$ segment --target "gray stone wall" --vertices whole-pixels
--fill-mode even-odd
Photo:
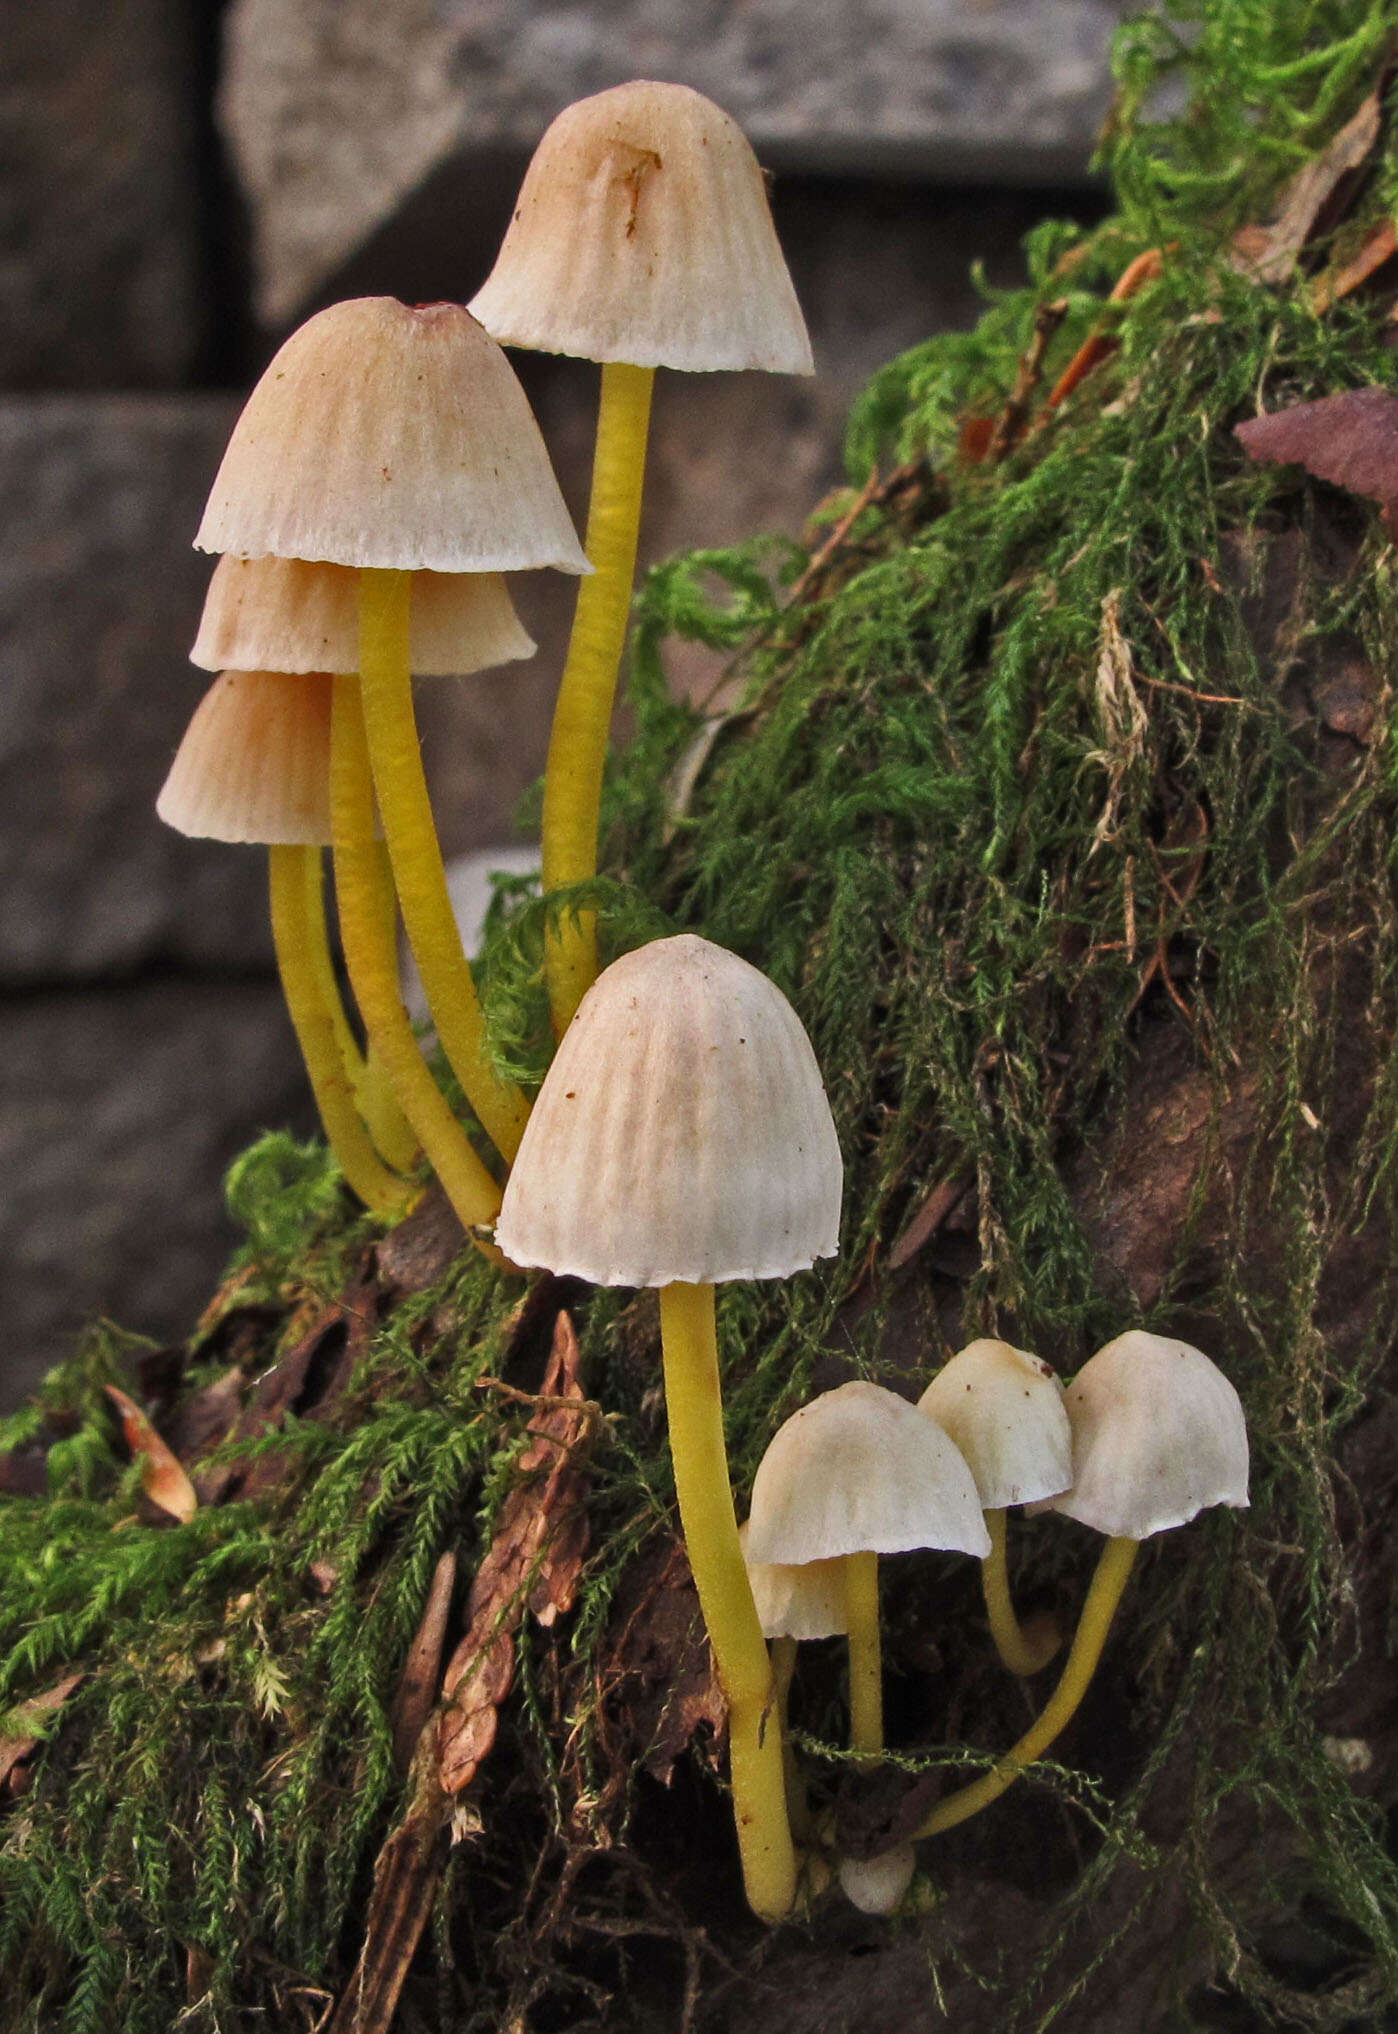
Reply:
[[[209,568],[189,541],[236,405],[290,322],[335,295],[469,296],[487,271],[533,140],[567,100],[634,74],[681,78],[744,120],[770,168],[779,227],[812,327],[819,375],[807,385],[758,376],[664,377],[659,388],[643,549],[647,557],[774,527],[794,532],[838,473],[842,412],[867,373],[906,343],[974,317],[973,257],[1000,280],[1016,274],[1019,236],[1045,208],[1093,210],[1086,158],[1108,95],[1109,0],[858,0],[825,9],[775,0],[545,0],[503,8],[456,0],[74,0],[9,1],[0,107],[0,898],[0,1248],[9,1302],[0,1319],[0,1407],[13,1402],[88,1316],[105,1311],[160,1339],[188,1331],[231,1240],[219,1194],[223,1166],[261,1124],[313,1122],[270,964],[261,853],[190,844],[159,827],[152,798],[205,681],[186,661]],[[534,665],[422,690],[424,733],[449,850],[511,840],[511,810],[541,767],[570,594],[536,574],[515,591],[542,645]],[[519,364],[579,520],[586,498],[595,369],[537,358]],[[674,683],[698,687],[714,675],[701,659],[675,660]]]

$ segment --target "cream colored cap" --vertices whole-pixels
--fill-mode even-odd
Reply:
[[[968,1465],[943,1431],[899,1395],[866,1381],[854,1381],[819,1396],[783,1423],[766,1450],[753,1483],[748,1550],[762,1563],[798,1564],[861,1552],[893,1553],[920,1548],[944,1548],[984,1556],[991,1551],[980,1500]]]
[[[248,557],[274,555],[376,568],[477,572],[553,566],[573,573],[589,572],[526,397],[502,352],[463,307],[446,303],[410,308],[389,297],[343,301],[316,314],[287,339],[259,381],[236,424],[195,540],[196,548]]]
[[[352,567],[271,556],[251,559],[227,555],[217,561],[190,660],[206,670],[267,670],[285,673],[321,672],[351,674],[359,671],[358,574]],[[503,577],[497,573],[454,574],[420,571],[412,575],[410,667],[419,676],[463,675],[531,656],[537,647],[518,620]]]
[[[1242,1406],[1233,1386],[1208,1356],[1179,1340],[1133,1330],[1108,1343],[1090,1359],[1066,1390],[1065,1403],[1072,1426],[1075,1480],[1072,1489],[1048,1505],[1108,1536],[1140,1540],[1187,1522],[1201,1510],[1218,1504],[1247,1507],[1249,1450]]]
[[[863,1913],[880,1916],[893,1915],[905,1898],[916,1868],[916,1856],[912,1845],[904,1843],[868,1859],[839,1858],[837,1873],[841,1887],[852,1904]]]
[[[225,673],[216,680],[194,713],[157,800],[157,816],[185,835],[231,842],[270,845],[323,845],[331,841],[329,774],[333,678],[325,674],[292,676],[257,671]]]
[[[816,1561],[800,1565],[767,1564],[746,1561],[749,1526],[746,1522],[738,1528],[750,1585],[763,1635],[768,1638],[787,1637],[804,1641],[845,1634],[848,1627],[844,1570],[839,1560]]]
[[[767,978],[737,955],[688,933],[654,942],[613,962],[589,989],[564,1035],[535,1104],[508,1181],[494,1236],[512,1262],[583,1277],[596,1284],[642,1286],[783,1277],[837,1251],[843,1162],[811,1043],[789,1002]]]
[[[1064,1492],[1072,1482],[1072,1437],[1061,1384],[1048,1363],[999,1339],[976,1339],[949,1360],[918,1401],[918,1409],[931,1418],[950,1436],[971,1468],[984,1509],[999,1509]]]
[[[470,305],[473,312],[501,343],[593,359],[693,371],[753,368],[800,375],[813,372],[809,340],[772,220],[762,173],[742,130],[712,102],[683,85],[635,80],[578,102],[559,113],[537,146],[493,271]]]

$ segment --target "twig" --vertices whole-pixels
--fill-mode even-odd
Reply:
[[[1035,310],[1032,341],[1020,359],[1015,386],[993,429],[985,455],[987,463],[998,463],[1008,456],[1024,435],[1030,404],[1042,378],[1043,364],[1047,350],[1069,310],[1068,299],[1059,299],[1049,303],[1040,303]]]

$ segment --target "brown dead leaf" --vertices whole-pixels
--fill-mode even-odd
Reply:
[[[41,1742],[43,1721],[61,1706],[87,1676],[79,1671],[67,1676],[40,1694],[14,1707],[9,1714],[9,1732],[0,1738],[0,1794],[23,1791],[20,1770]]]
[[[1398,231],[1392,218],[1385,218],[1372,229],[1355,255],[1317,277],[1310,291],[1312,308],[1318,313],[1324,313],[1332,305],[1357,289],[1398,253]]]
[[[114,1385],[106,1385],[105,1390],[120,1415],[124,1436],[133,1454],[142,1460],[142,1489],[147,1498],[160,1509],[181,1522],[191,1519],[198,1508],[198,1500],[193,1486],[174,1453],[161,1438],[141,1408]]]
[[[374,1258],[381,1279],[399,1294],[417,1294],[437,1285],[457,1256],[468,1246],[465,1230],[439,1185],[430,1186],[408,1216],[375,1245]]]
[[[577,1338],[568,1312],[558,1311],[549,1361],[528,1430],[532,1438],[516,1464],[514,1483],[501,1508],[495,1534],[473,1582],[468,1603],[468,1626],[448,1665],[442,1687],[448,1702],[439,1726],[440,1782],[446,1793],[457,1793],[468,1785],[494,1741],[497,1709],[513,1681],[515,1632],[527,1611],[546,1625],[571,1606],[589,1539],[585,1503],[588,1486],[581,1455],[597,1421],[597,1409],[582,1392]]]
[[[887,1261],[889,1270],[898,1270],[913,1258],[939,1229],[973,1183],[969,1174],[958,1173],[938,1181],[926,1194],[909,1217],[891,1249]]]
[[[1299,464],[1311,474],[1357,495],[1384,503],[1386,511],[1398,501],[1398,396],[1381,387],[1371,386],[1297,403],[1237,424],[1235,434],[1250,458],[1259,463]]]
[[[419,1737],[434,1704],[440,1683],[440,1667],[457,1568],[456,1553],[449,1551],[441,1556],[436,1566],[417,1633],[410,1648],[393,1704],[392,1721],[394,1760],[400,1771],[407,1772]]]
[[[1369,94],[1354,115],[1321,152],[1299,170],[1282,189],[1275,212],[1269,222],[1248,225],[1233,236],[1233,267],[1260,283],[1277,284],[1288,279],[1297,257],[1342,200],[1348,180],[1365,165],[1379,137],[1381,118],[1381,95],[1377,90]]]
[[[289,1413],[305,1419],[323,1419],[331,1412],[366,1352],[377,1315],[377,1294],[371,1283],[351,1285],[338,1302],[306,1308],[299,1331],[285,1354],[260,1378],[229,1437],[233,1442],[258,1439],[282,1423]],[[246,1469],[230,1461],[201,1481],[201,1494],[207,1504],[233,1496],[246,1497],[279,1487],[285,1474],[285,1460],[274,1450],[259,1455]]]

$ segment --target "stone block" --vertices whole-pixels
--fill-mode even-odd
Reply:
[[[221,118],[252,212],[262,313],[274,321],[292,315],[431,176],[446,179],[461,211],[474,202],[487,161],[507,158],[518,168],[551,117],[568,101],[638,75],[685,82],[712,97],[743,124],[765,162],[779,169],[1034,184],[1081,177],[1110,98],[1109,43],[1125,0],[862,0],[826,8],[794,0],[535,0],[524,6],[482,7],[477,0],[404,0],[389,9],[372,0],[234,0],[228,20]]]
[[[197,74],[193,11],[183,0],[107,0],[96,10],[88,0],[12,0],[5,10],[5,61],[0,76],[0,154],[6,170],[0,188],[0,387],[46,389],[170,385],[187,376],[202,336],[196,104]]]
[[[248,983],[171,984],[28,997],[0,1004],[0,1050],[5,1068],[5,1107],[0,1113],[0,1260],[5,1268],[5,1309],[0,1334],[0,1411],[13,1406],[68,1346],[82,1322],[102,1312],[158,1340],[180,1338],[192,1327],[236,1238],[222,1207],[223,1169],[261,1127],[291,1122],[308,1135],[314,1122],[294,1039],[276,988]]]

